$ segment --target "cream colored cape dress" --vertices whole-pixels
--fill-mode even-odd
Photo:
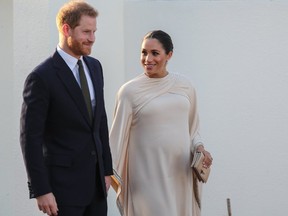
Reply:
[[[195,200],[193,189],[193,181],[191,165],[192,158],[192,153],[197,145],[201,144],[201,139],[198,132],[198,117],[196,105],[196,96],[194,88],[188,80],[181,75],[170,73],[163,78],[150,78],[143,74],[138,76],[125,84],[120,88],[116,98],[116,104],[113,123],[110,133],[110,140],[115,174],[121,182],[121,187],[118,191],[117,198],[117,204],[121,215],[128,216],[200,216],[200,210]],[[201,185],[198,183],[199,190],[201,193]]]

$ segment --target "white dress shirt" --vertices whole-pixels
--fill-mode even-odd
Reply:
[[[60,48],[58,44],[57,49],[57,50],[59,54],[64,60],[70,69],[74,76],[76,80],[80,87],[81,88],[80,82],[79,71],[79,67],[77,63],[78,61],[78,59],[70,55]],[[82,56],[81,56],[80,60],[82,61],[83,66],[89,89],[90,96],[91,100],[92,108],[94,110],[96,104],[94,88],[93,85],[89,71],[89,70]]]

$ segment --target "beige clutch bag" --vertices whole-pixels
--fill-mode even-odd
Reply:
[[[208,179],[210,172],[210,167],[208,168],[203,166],[204,154],[202,152],[198,152],[196,151],[193,156],[193,158],[191,166],[197,177],[200,182],[206,183]]]

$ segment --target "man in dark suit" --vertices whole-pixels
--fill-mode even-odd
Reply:
[[[39,65],[29,74],[25,82],[23,94],[23,102],[21,114],[21,128],[20,141],[28,177],[28,184],[31,198],[36,198],[39,209],[48,215],[69,216],[107,216],[107,192],[111,183],[110,175],[113,175],[112,162],[109,144],[107,120],[104,104],[103,83],[103,73],[101,65],[98,60],[88,56],[91,52],[92,46],[95,40],[96,23],[97,11],[84,1],[71,1],[63,6],[59,11],[57,17],[57,25],[59,33],[59,43],[54,54]]]

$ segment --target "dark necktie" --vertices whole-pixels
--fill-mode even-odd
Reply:
[[[91,101],[89,90],[89,89],[87,81],[83,67],[82,61],[80,60],[79,59],[77,63],[79,67],[79,71],[80,83],[82,91],[86,105],[88,111],[89,117],[90,122],[92,122],[92,115],[93,117]]]

